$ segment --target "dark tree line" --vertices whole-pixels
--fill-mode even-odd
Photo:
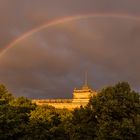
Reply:
[[[140,140],[140,96],[138,92],[132,91],[128,83],[124,82],[120,82],[114,86],[110,86],[103,89],[98,93],[98,95],[91,98],[87,106],[85,107],[78,108],[72,111],[65,109],[57,109],[51,106],[37,106],[28,99],[24,97],[15,98],[6,88],[4,85],[0,85],[0,140]]]

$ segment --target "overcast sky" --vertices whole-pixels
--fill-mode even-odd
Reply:
[[[0,0],[0,55],[0,79],[0,83],[4,83],[12,93],[17,96],[25,96],[31,98],[67,98],[72,97],[73,88],[80,88],[84,82],[84,74],[86,70],[88,73],[88,82],[91,88],[98,90],[108,85],[111,85],[120,81],[126,81],[130,83],[133,89],[140,91],[140,7],[140,0]],[[50,26],[31,34],[7,49],[8,44],[19,38],[28,32],[52,21],[63,20],[64,18],[80,16],[82,18],[75,18],[72,20],[66,21]],[[85,18],[85,16],[90,14],[95,16]],[[2,52],[6,49],[5,53]]]

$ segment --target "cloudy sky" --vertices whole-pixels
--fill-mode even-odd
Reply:
[[[4,83],[12,93],[17,96],[25,96],[31,98],[67,98],[72,97],[72,92],[75,87],[80,88],[84,82],[84,74],[86,70],[88,73],[88,84],[94,89],[98,90],[108,85],[114,84],[119,81],[126,81],[130,83],[133,89],[140,91],[140,13],[140,0],[19,0],[0,0],[0,83]]]

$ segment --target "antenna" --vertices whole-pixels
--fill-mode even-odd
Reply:
[[[85,75],[85,86],[89,85],[88,84],[87,73],[87,72],[86,70]]]

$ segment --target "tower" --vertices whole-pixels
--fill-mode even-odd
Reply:
[[[82,89],[75,89],[73,93],[73,101],[71,102],[75,103],[80,104],[84,106],[85,105],[89,102],[90,97],[92,97],[92,96],[97,94],[96,91],[94,91],[88,87],[88,83],[87,79],[88,81],[87,76],[87,72],[85,72],[85,77],[84,86],[83,84]]]

